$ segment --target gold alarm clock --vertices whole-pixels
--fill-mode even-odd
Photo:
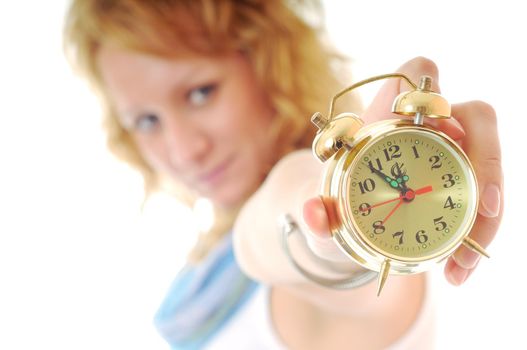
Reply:
[[[441,96],[431,90],[431,77],[422,76],[418,85],[402,74],[389,74],[371,78],[358,83],[342,91],[332,99],[328,118],[316,112],[311,120],[319,129],[313,143],[313,152],[318,159],[329,164],[323,178],[321,194],[329,219],[331,233],[338,246],[353,260],[367,269],[378,273],[378,293],[379,295],[389,274],[411,274],[425,271],[449,256],[462,244],[482,255],[489,256],[477,243],[468,237],[477,215],[478,199],[477,179],[473,167],[463,150],[446,134],[424,124],[424,118],[450,118],[451,109],[449,103]],[[362,120],[354,113],[344,113],[333,117],[334,104],[339,97],[362,85],[375,81],[389,78],[404,79],[413,89],[399,95],[394,101],[392,112],[406,117],[399,119],[382,121],[365,126]]]

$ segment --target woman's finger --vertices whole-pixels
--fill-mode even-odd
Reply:
[[[305,222],[309,227],[311,232],[321,238],[330,238],[329,225],[328,217],[323,203],[321,197],[315,197],[308,200],[304,203],[303,210],[303,217]]]
[[[474,101],[465,103],[454,105],[452,114],[459,122],[466,132],[466,137],[462,139],[463,147],[474,167],[478,181],[480,199],[477,218],[474,226],[469,236],[484,247],[488,246],[495,236],[501,221],[503,209],[503,176],[501,164],[501,152],[498,134],[496,114],[493,108],[484,102]],[[469,271],[475,267],[479,259],[479,255],[463,246],[461,246],[453,255],[451,264],[456,263],[459,268]],[[457,280],[457,285],[464,281]],[[451,279],[448,275],[448,271],[446,268],[447,278]],[[464,279],[469,276],[467,272]]]

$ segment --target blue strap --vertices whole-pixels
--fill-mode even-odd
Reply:
[[[234,255],[231,235],[228,235],[204,260],[197,265],[186,265],[176,277],[154,318],[154,322],[159,332],[174,349],[188,350],[200,348],[216,334],[250,297],[258,284],[250,279],[241,271],[236,262]]]

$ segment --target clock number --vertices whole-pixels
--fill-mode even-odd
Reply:
[[[382,171],[383,169],[379,158],[376,158],[375,160],[377,165],[376,167],[374,166],[372,161],[370,160],[368,163],[370,169],[372,173],[376,172],[373,170],[375,169],[379,171]]]
[[[420,158],[419,154],[415,145],[413,146],[412,147],[413,151],[415,158],[415,159]]]
[[[424,230],[419,230],[416,234],[416,239],[418,243],[422,244],[427,242],[428,241],[428,237],[425,232]]]
[[[437,169],[441,167],[442,165],[441,160],[440,162],[440,157],[436,155],[429,157],[429,162],[433,163],[432,164],[431,169]]]
[[[403,244],[404,230],[396,232],[393,234],[392,233],[393,238],[399,237],[399,243],[397,244],[401,245]]]
[[[444,216],[439,217],[434,219],[434,224],[436,225],[435,230],[438,231],[443,231],[447,226],[446,222],[441,220],[443,219],[443,217]]]
[[[375,221],[372,226],[373,226],[374,232],[376,234],[381,234],[385,232],[385,227],[382,222],[382,221],[378,220],[380,221]]]
[[[363,203],[359,205],[359,211],[360,211],[362,216],[366,216],[370,214],[371,212],[371,208],[370,204],[366,203]]]
[[[445,188],[449,188],[455,185],[455,180],[453,180],[453,175],[451,174],[446,174],[442,176],[442,179],[447,183],[443,184],[444,189]]]
[[[374,190],[375,188],[375,183],[373,179],[369,178],[368,178],[362,182],[359,182],[359,187],[361,191],[361,194],[365,194],[366,192],[370,192]]]
[[[401,157],[400,148],[398,145],[393,145],[388,148],[389,149],[384,149],[383,151],[385,155],[386,159],[386,161],[389,161],[395,158],[399,158]]]
[[[444,205],[444,208],[450,208],[451,210],[455,208],[455,205],[452,200],[451,196],[448,196],[448,197]]]

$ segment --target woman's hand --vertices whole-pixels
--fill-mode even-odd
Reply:
[[[279,220],[285,213],[289,214],[299,225],[302,231],[307,232],[307,227],[302,219],[302,211],[303,205],[308,199],[317,195],[323,169],[323,165],[315,158],[310,150],[302,150],[291,153],[279,161],[273,168],[262,185],[245,204],[241,210],[234,225],[234,241],[236,257],[242,269],[250,276],[262,282],[272,284],[301,282],[306,280],[292,267],[282,248]],[[291,236],[292,249],[297,260],[306,268],[315,273],[319,268],[305,252],[297,241]],[[319,241],[311,242],[315,251],[322,251],[324,255],[334,259],[337,246],[329,239],[323,238]],[[323,252],[329,246],[329,252]]]
[[[496,115],[492,107],[481,101],[472,101],[452,105],[452,118],[447,120],[434,120],[425,122],[446,133],[460,144],[470,159],[476,171],[480,194],[480,199],[478,215],[475,223],[469,235],[483,247],[487,247],[493,239],[497,231],[501,221],[503,209],[503,177],[501,165],[501,154],[497,126]],[[397,80],[389,80],[384,85],[362,117],[366,123],[387,119],[399,117],[390,113],[392,103],[398,94],[408,89],[406,82]],[[445,267],[445,275],[448,281],[455,285],[461,285],[474,270],[481,256],[461,245],[448,260]],[[327,245],[331,240],[329,233],[327,217],[321,200],[315,197],[307,201],[304,206],[304,218],[311,231],[318,236],[318,241]],[[432,61],[419,57],[408,62],[399,68],[398,72],[405,74],[416,83],[422,75],[432,76],[433,82],[432,90],[439,92],[437,67]]]
[[[421,306],[425,289],[423,274],[407,276],[394,276],[383,290],[381,299],[376,297],[376,283],[370,283],[352,290],[338,291],[322,287],[309,281],[292,266],[282,247],[278,218],[288,212],[307,236],[311,248],[318,258],[313,259],[297,240],[300,234],[289,237],[290,247],[296,261],[306,270],[329,279],[342,279],[361,268],[342,253],[331,238],[328,227],[328,218],[321,200],[318,196],[324,167],[312,154],[310,150],[296,151],[285,157],[276,164],[258,191],[249,199],[241,210],[234,226],[234,241],[236,257],[242,269],[255,280],[275,286],[274,290],[292,292],[286,304],[292,303],[296,296],[312,305],[317,311],[328,315],[343,314],[347,317],[358,317],[367,313],[372,321],[393,322],[392,315],[404,315],[407,325],[411,323]],[[453,106],[453,118],[448,120],[432,120],[432,124],[459,142],[468,154],[476,170],[482,192],[480,210],[475,226],[470,235],[483,246],[487,246],[495,235],[501,219],[501,198],[502,181],[499,145],[494,114],[491,108],[480,102],[469,102]],[[394,98],[406,88],[405,83],[398,80],[390,80],[384,85],[363,117],[367,123],[383,119],[401,118],[390,113]],[[459,285],[476,265],[479,256],[461,246],[447,263],[445,271],[448,280]],[[433,90],[439,91],[437,84],[437,70],[431,61],[418,57],[398,69],[416,82],[421,75],[430,75],[434,81]]]

